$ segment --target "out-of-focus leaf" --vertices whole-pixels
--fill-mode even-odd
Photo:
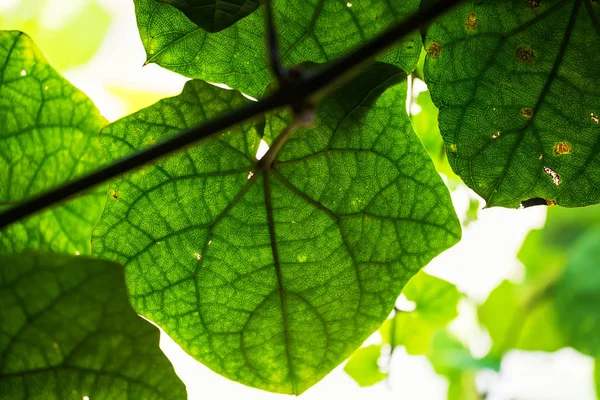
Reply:
[[[185,386],[178,378],[168,360],[159,348],[159,330],[135,314],[129,304],[121,266],[109,262],[47,253],[22,253],[0,256],[0,384],[0,398],[8,400],[29,399],[61,400],[66,399],[80,400],[85,399],[109,400],[144,399],[184,400],[186,396]]]
[[[436,331],[444,327],[458,315],[457,305],[461,295],[455,286],[443,280],[425,273],[421,271],[410,280],[403,291],[407,299],[415,303],[415,310],[408,312],[396,311],[394,317],[386,321],[381,329],[383,341],[393,346],[404,345],[409,354],[425,354],[429,352],[432,340]]]
[[[156,0],[159,2],[168,4],[180,10],[194,23],[206,31],[211,32],[218,32],[234,24],[239,20],[252,13],[261,3],[257,0]]]
[[[103,158],[98,137],[99,131],[106,123],[91,101],[50,67],[40,52],[27,35],[16,31],[0,31],[0,84],[0,209],[5,210],[26,199],[86,173],[100,165]],[[26,249],[44,249],[59,252],[89,254],[91,231],[101,212],[106,196],[106,188],[103,184],[99,188],[79,194],[72,200],[14,224],[0,232],[0,251],[20,251]]]
[[[550,288],[532,288],[526,285],[518,286],[505,280],[492,292],[486,301],[478,310],[479,319],[487,329],[493,342],[489,356],[500,359],[505,352],[511,349],[516,349],[536,351],[556,351],[566,345],[556,313],[553,296],[544,292]]]
[[[86,63],[95,55],[101,44],[111,20],[111,15],[95,0],[73,0],[69,1],[41,0],[21,0],[18,6],[0,13],[0,29],[7,30],[17,30],[27,32],[44,52],[45,55],[53,66],[60,71]],[[47,22],[49,10],[53,9],[51,13],[55,18],[62,13],[56,9],[64,8],[63,13],[69,15],[58,25]]]
[[[478,400],[482,398],[475,385],[475,375],[479,370],[488,369],[498,371],[500,367],[499,362],[485,358],[483,359],[475,359],[467,348],[455,337],[446,331],[442,330],[437,332],[433,340],[428,357],[434,368],[438,374],[446,376],[450,383],[448,391],[448,399],[462,400],[466,399],[471,400]]]
[[[465,217],[463,221],[463,226],[467,226],[474,222],[478,219],[479,215],[479,211],[481,207],[479,199],[475,198],[470,198],[469,201],[469,206],[466,212]]]
[[[142,41],[146,50],[148,63],[154,63],[183,75],[211,82],[224,83],[231,87],[254,97],[261,97],[274,78],[268,64],[266,43],[264,9],[260,9],[220,32],[208,33],[189,20],[182,12],[167,4],[160,3],[155,0],[135,0],[137,21]],[[337,58],[415,12],[418,6],[418,0],[398,0],[342,1],[337,0],[305,1],[273,0],[274,17],[280,43],[281,57],[284,65],[293,66],[306,62],[323,63]],[[379,57],[379,61],[390,63],[409,73],[414,69],[421,51],[421,38],[415,31]]]
[[[600,359],[596,359],[595,364],[594,371],[595,369],[594,377],[595,375],[595,381],[596,393],[599,398],[600,398]]]
[[[241,125],[166,159],[112,181],[111,190],[113,194],[94,233],[94,254],[124,262],[132,302],[138,311],[163,327],[187,352],[226,377],[267,390],[299,394],[309,388],[350,355],[388,316],[405,282],[436,255],[459,240],[460,228],[448,192],[413,131],[404,107],[397,107],[406,97],[406,74],[389,64],[374,64],[353,81],[324,99],[319,107],[315,128],[297,130],[277,153],[269,153],[266,159],[274,157],[273,164],[256,161],[262,121]],[[108,126],[101,134],[108,158],[116,159],[249,102],[237,92],[224,90],[198,81],[189,82],[180,96],[168,99]],[[286,113],[269,116],[268,130],[287,118]]]
[[[378,363],[378,361],[381,355],[381,345],[371,345],[366,347],[356,350],[344,368],[344,371],[358,383],[360,387],[370,386],[381,381],[387,377],[387,374],[381,372]]]
[[[429,26],[426,33],[425,46],[428,53],[424,73],[435,104],[440,107],[440,128],[446,144],[450,164],[463,181],[487,201],[487,206],[518,207],[522,201],[540,198],[552,204],[574,207],[594,204],[600,202],[600,151],[600,84],[600,52],[597,45],[600,41],[599,6],[590,0],[560,0],[526,1],[503,0],[498,1],[466,2]]]
[[[586,231],[570,249],[566,268],[562,277],[558,283],[556,299],[556,306],[558,310],[561,324],[568,340],[569,345],[581,352],[596,357],[600,357],[600,296],[600,227]]]
[[[457,176],[452,170],[450,166],[446,155],[444,142],[440,133],[438,125],[438,116],[439,112],[431,100],[431,96],[429,90],[419,93],[416,99],[416,103],[422,110],[416,114],[410,116],[415,131],[421,140],[428,153],[434,162],[437,170],[445,175],[452,180],[459,180]]]

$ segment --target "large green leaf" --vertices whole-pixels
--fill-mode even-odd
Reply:
[[[556,306],[558,310],[561,324],[571,346],[581,352],[596,357],[600,357],[600,337],[598,333],[600,329],[600,228],[595,228],[587,231],[570,249],[568,262],[562,278],[558,284],[556,300]]]
[[[217,32],[223,30],[254,11],[260,4],[258,0],[161,0],[156,0],[162,3],[170,4],[180,10],[192,21],[207,32]]]
[[[455,172],[462,177],[466,184],[487,200],[487,206],[517,207],[522,201],[541,198],[548,203],[572,207],[592,204],[600,202],[600,85],[600,53],[596,47],[600,39],[599,4],[591,0],[499,1],[467,2],[427,29],[425,44],[428,54],[425,69],[425,76],[435,103],[440,109],[440,128],[448,150],[449,160]]]
[[[118,179],[111,184],[112,197],[95,231],[94,254],[124,262],[131,299],[137,311],[161,325],[185,350],[217,372],[245,384],[277,392],[302,393],[350,355],[386,318],[406,281],[438,253],[458,242],[460,228],[447,191],[412,129],[402,104],[406,96],[405,73],[386,64],[372,67],[351,84],[325,99],[319,109],[315,128],[298,130],[279,152],[273,165],[261,168],[255,157],[260,135],[260,123],[243,125],[151,166]],[[192,80],[181,94],[108,126],[103,132],[103,144],[109,157],[116,158],[247,102],[240,94]],[[269,129],[279,126],[288,114],[269,117]]]
[[[167,359],[158,346],[159,330],[136,315],[129,305],[123,278],[123,267],[109,262],[47,253],[23,253],[0,256],[0,372],[0,399],[19,399],[72,400],[91,399],[149,399],[182,400],[186,398],[186,390]]]
[[[344,371],[358,383],[360,387],[371,386],[381,381],[387,377],[387,374],[381,371],[378,363],[381,356],[381,345],[372,345],[356,350],[344,368]]]
[[[381,329],[382,339],[393,347],[403,345],[408,353],[414,355],[421,355],[429,353],[435,333],[450,323],[458,315],[457,306],[461,295],[454,285],[441,279],[427,274],[421,271],[412,278],[402,292],[409,301],[415,302],[415,309],[409,312],[397,310],[392,318],[386,321]]]
[[[213,82],[224,83],[247,94],[260,97],[274,78],[268,66],[263,9],[251,14],[234,25],[218,33],[207,33],[192,22],[180,11],[170,5],[159,3],[155,0],[135,0],[137,21],[142,41],[146,50],[148,61],[187,76]],[[378,0],[364,1],[314,0],[298,2],[286,0],[273,0],[274,17],[280,41],[282,61],[285,65],[294,66],[308,61],[322,63],[336,58],[381,32],[394,23],[402,20],[417,9],[419,0]],[[396,65],[408,72],[414,69],[420,55],[421,41],[416,31],[378,59]]]
[[[83,174],[97,167],[102,162],[102,154],[97,135],[106,122],[86,96],[71,85],[52,69],[28,36],[16,31],[0,32],[0,163],[0,210],[4,210],[24,200]],[[101,212],[106,195],[103,187],[77,195],[76,199],[10,226],[0,232],[0,251],[20,251],[24,249],[46,249],[62,252],[89,254],[91,231]]]

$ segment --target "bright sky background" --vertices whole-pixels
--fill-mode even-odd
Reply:
[[[92,99],[107,119],[113,121],[161,98],[178,94],[187,79],[153,65],[143,66],[145,55],[136,27],[132,0],[96,0],[113,18],[102,46],[94,58],[85,66],[60,72]],[[462,242],[443,254],[426,267],[426,271],[451,282],[475,301],[482,302],[494,287],[504,279],[519,281],[523,276],[523,268],[516,258],[516,253],[529,229],[542,226],[545,218],[545,208],[535,207],[525,210],[509,210],[496,208],[479,212],[479,219],[464,230]],[[500,374],[490,372],[478,375],[478,385],[490,391],[488,400],[541,400],[566,399],[589,400],[595,399],[593,383],[593,360],[569,349],[553,353],[511,352],[504,360]],[[389,381],[362,389],[338,367],[322,381],[302,395],[302,399],[310,400],[323,399],[407,399],[432,400],[445,399],[447,386],[445,379],[435,374],[425,357],[408,356],[401,348],[397,348],[392,361]],[[161,345],[187,386],[190,399],[222,399],[267,400],[289,397],[271,394],[232,382],[211,371],[187,355],[163,333]],[[489,336],[477,326],[474,304],[464,301],[460,306],[461,315],[452,327],[454,332],[467,343],[475,356],[484,356],[490,345]],[[36,0],[45,4],[43,25],[58,28],[87,0]],[[452,194],[458,214],[463,216],[469,204],[468,189],[460,188]],[[0,13],[18,5],[20,0],[0,0]],[[366,342],[376,342],[379,338],[376,334]]]

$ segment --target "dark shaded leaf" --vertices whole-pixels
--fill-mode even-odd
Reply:
[[[445,141],[450,163],[457,174],[491,206],[518,207],[522,201],[537,198],[545,199],[547,203],[573,207],[594,204],[600,201],[600,103],[600,53],[597,45],[600,39],[599,4],[590,0],[549,0],[537,2],[503,0],[487,2],[466,3],[427,29],[425,44],[428,55],[425,67],[425,76],[435,103],[440,109],[440,129]]]
[[[206,31],[211,32],[218,32],[228,27],[253,12],[260,4],[258,0],[157,0],[158,2],[168,4],[180,10],[194,23]]]
[[[186,400],[186,390],[167,359],[158,346],[159,330],[136,315],[129,305],[123,278],[123,267],[109,262],[45,253],[24,253],[0,256],[0,372],[0,399],[12,399],[79,400],[88,398],[97,400],[144,399]]]

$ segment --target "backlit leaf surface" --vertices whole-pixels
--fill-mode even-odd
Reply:
[[[175,374],[173,368],[158,346],[159,330],[136,315],[129,304],[123,277],[123,268],[110,262],[46,253],[22,253],[0,256],[0,372],[0,398],[10,400],[30,399],[63,400],[95,399],[99,400],[144,399],[185,400],[186,394],[185,387]]]
[[[183,75],[212,82],[224,83],[244,93],[257,97],[261,96],[273,77],[268,65],[263,11],[263,7],[223,31],[216,33],[208,33],[189,20],[182,12],[167,4],[162,4],[154,0],[135,0],[137,21],[142,41],[146,50],[148,62],[156,63]],[[302,1],[274,0],[273,6],[280,44],[282,62],[290,67],[306,62],[323,63],[338,57],[416,11],[418,0],[363,0],[359,1],[319,0]],[[421,39],[416,31],[378,58],[410,72],[416,65],[421,51]]]
[[[355,81],[326,98],[320,106],[315,128],[296,131],[277,155],[271,168],[260,168],[255,156],[262,127],[260,121],[232,129],[170,158],[114,181],[111,185],[112,196],[94,233],[94,254],[124,262],[131,299],[137,311],[162,326],[188,353],[230,379],[275,392],[302,393],[344,360],[385,320],[406,281],[440,252],[457,242],[461,231],[446,188],[411,127],[403,105],[406,95],[405,74],[397,68],[386,64],[373,66]],[[167,99],[107,127],[100,136],[109,158],[117,158],[247,102],[240,94],[192,80],[178,97]],[[287,113],[269,117],[269,130],[287,118]]]
[[[597,46],[600,41],[599,3],[589,0],[505,1],[468,2],[428,28],[424,45],[428,53],[425,69],[425,77],[435,103],[440,109],[440,129],[446,143],[449,160],[455,172],[491,206],[518,207],[522,201],[539,197],[549,203],[572,207],[590,205],[600,201],[600,69],[600,53]]]
[[[100,165],[103,157],[97,135],[106,122],[89,99],[60,76],[47,62],[28,36],[18,31],[0,31],[0,210],[5,210],[22,201],[81,175]],[[20,251],[24,249],[44,249],[62,252],[89,254],[91,230],[99,217],[106,197],[105,186],[78,195],[71,201],[38,214],[10,226],[0,232],[0,251]]]

